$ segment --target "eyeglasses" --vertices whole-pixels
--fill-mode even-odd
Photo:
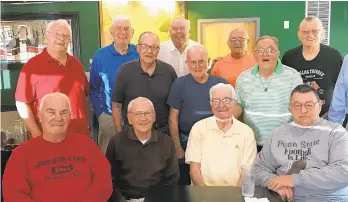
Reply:
[[[199,65],[203,65],[206,61],[205,60],[201,60],[195,61],[191,60],[190,62],[189,60],[189,64],[192,66],[196,66],[198,64]]]
[[[234,38],[229,38],[231,39],[227,40],[233,43],[236,43],[238,41],[240,43],[245,42],[247,39],[243,37],[232,37]]]
[[[54,35],[55,37],[56,38],[60,38],[58,39],[62,38],[64,40],[70,39],[70,35],[68,34],[61,33],[57,32],[49,32],[51,31],[47,32],[50,33]]]
[[[156,45],[150,46],[146,44],[138,44],[138,46],[139,46],[146,51],[151,48],[152,51],[157,51],[161,48],[160,47]]]
[[[276,54],[279,50],[271,48],[260,48],[258,49],[257,50],[256,48],[255,53],[259,55],[263,55],[264,53],[271,54]]]
[[[143,114],[145,118],[149,118],[151,115],[152,117],[152,115],[154,111],[152,110],[148,111],[143,111],[129,112],[127,113],[130,113],[134,115],[136,119],[140,119]]]
[[[130,31],[132,29],[129,27],[116,26],[115,29],[117,32],[125,31],[126,32]]]
[[[231,103],[233,100],[233,99],[227,97],[225,98],[224,98],[221,100],[217,98],[213,98],[211,101],[211,104],[215,106],[219,106],[221,102],[226,105]]]
[[[301,110],[303,106],[309,111],[312,110],[319,101],[316,102],[310,101],[303,104],[298,102],[296,102],[292,104],[291,103],[292,108],[294,108],[296,110]]]
[[[315,36],[319,34],[318,33],[322,30],[318,29],[313,29],[315,30],[301,30],[300,32],[305,35],[309,35],[310,33]]]

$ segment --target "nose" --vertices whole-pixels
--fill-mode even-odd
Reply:
[[[301,107],[301,111],[300,109],[301,113],[303,113],[304,114],[308,112],[308,111],[303,104]]]

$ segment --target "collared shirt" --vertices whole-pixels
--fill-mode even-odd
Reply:
[[[113,180],[114,190],[113,194],[111,198],[114,201],[119,201],[123,194],[124,198],[137,199],[145,197],[145,194],[148,187],[153,185],[176,184],[179,178],[179,168],[173,141],[170,137],[158,131],[153,130],[150,138],[144,145],[137,137],[132,127],[128,130],[122,131],[111,138],[108,148],[105,154],[111,165],[111,172]]]
[[[122,105],[122,116],[124,120],[125,124],[128,124],[127,114],[127,110],[129,102],[134,99],[140,96],[145,97],[151,100],[155,108],[156,114],[156,125],[158,124],[159,128],[161,128],[168,124],[169,110],[169,105],[166,104],[167,100],[172,84],[177,77],[175,71],[170,65],[159,60],[156,60],[156,66],[154,71],[151,76],[141,68],[140,61],[136,60],[137,61],[132,61],[125,64],[121,67],[117,75],[114,86],[112,96],[112,102],[121,103]]]
[[[169,64],[174,68],[176,72],[178,77],[183,76],[189,73],[188,66],[187,68],[186,62],[187,50],[194,45],[199,44],[199,43],[192,40],[189,40],[186,48],[184,52],[181,55],[180,53],[173,43],[172,40],[167,40],[169,41],[162,42],[160,46],[160,51],[158,57],[158,59],[163,61]]]
[[[346,55],[337,80],[335,87],[331,104],[328,115],[329,120],[335,122],[342,124],[345,118],[345,115],[348,114],[348,55]]]
[[[134,60],[140,57],[136,50],[136,46],[132,44],[129,44],[127,54],[121,55],[115,48],[113,43],[105,47],[98,50],[95,54],[91,65],[90,80],[90,87],[91,89],[90,94],[90,98],[92,109],[98,118],[103,112],[111,115],[112,113],[111,94],[117,73],[120,67],[126,62]]]
[[[236,186],[240,185],[241,165],[252,165],[256,156],[256,146],[254,134],[250,127],[234,118],[232,118],[232,126],[226,133],[219,129],[215,117],[208,117],[210,118],[203,119],[199,121],[193,126],[189,136],[188,144],[185,156],[186,163],[195,162],[201,164],[201,173],[205,184],[209,186]]]
[[[70,100],[71,108],[71,120],[69,126],[69,131],[84,134],[89,134],[87,115],[86,97],[89,93],[88,81],[82,65],[78,59],[68,54],[67,55],[67,60],[65,65],[62,64],[48,54],[46,47],[42,53],[30,59],[22,68],[18,80],[15,96],[16,101],[24,102],[30,105],[37,123],[41,127],[38,114],[39,105],[43,96],[49,93],[58,92],[66,94]]]
[[[244,71],[238,78],[236,84],[236,91],[238,100],[238,104],[244,108],[244,122],[251,127],[255,133],[258,146],[259,145],[263,145],[267,139],[271,136],[272,130],[279,126],[292,120],[292,116],[288,109],[291,92],[296,86],[303,83],[300,74],[294,69],[282,64],[279,59],[274,73],[270,78],[264,79],[259,73],[259,69],[258,64],[251,69]]]

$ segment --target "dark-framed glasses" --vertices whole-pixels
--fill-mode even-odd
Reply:
[[[215,98],[211,99],[211,104],[215,106],[221,105],[220,104],[221,102],[226,105],[231,103],[233,100],[232,98],[226,97],[222,99]]]
[[[138,46],[139,46],[144,50],[146,51],[150,49],[153,51],[157,51],[161,48],[157,45],[152,45],[152,46],[145,44],[138,44]]]
[[[152,110],[148,111],[142,111],[128,112],[129,113],[134,115],[136,119],[140,119],[143,114],[144,116],[144,117],[148,118],[152,116],[154,111]]]
[[[257,55],[262,55],[266,53],[269,54],[275,54],[279,51],[278,49],[268,48],[259,48],[255,50],[255,53],[259,54]]]
[[[296,102],[292,103],[291,105],[293,109],[297,110],[301,110],[303,106],[307,109],[305,110],[311,111],[309,110],[313,110],[316,104],[320,102],[319,101],[315,102],[311,101],[309,101],[304,103]]]

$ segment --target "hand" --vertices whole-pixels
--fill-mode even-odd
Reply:
[[[179,159],[184,159],[185,155],[185,153],[182,147],[180,146],[176,148],[176,152],[178,160]]]
[[[274,191],[276,191],[281,188],[284,187],[293,187],[294,185],[293,179],[292,175],[279,175],[281,176],[274,177],[268,184],[268,188]]]
[[[221,60],[222,59],[224,58],[222,57],[218,57],[216,58],[212,61],[211,68],[213,68],[213,67],[217,61]]]
[[[293,199],[294,191],[293,193],[293,188],[289,187],[284,187],[282,188],[281,188],[276,191],[281,197],[283,201],[292,201]]]

